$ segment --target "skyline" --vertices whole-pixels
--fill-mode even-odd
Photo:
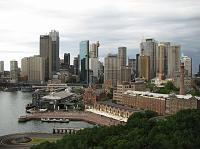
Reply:
[[[9,0],[2,0],[0,3],[0,16],[2,20],[0,27],[1,34],[0,35],[0,60],[5,61],[5,70],[8,70],[10,60],[15,59],[19,62],[19,67],[23,57],[31,56],[39,54],[39,36],[45,34],[54,29],[60,32],[60,58],[63,58],[64,53],[71,53],[71,63],[75,55],[76,57],[79,52],[79,42],[83,40],[100,41],[99,54],[100,59],[110,53],[117,53],[117,48],[121,46],[127,46],[127,54],[130,58],[134,58],[136,53],[140,53],[139,46],[140,43],[143,38],[153,38],[158,41],[165,41],[174,42],[180,44],[182,53],[193,58],[193,72],[196,72],[199,64],[198,59],[200,55],[199,51],[200,47],[199,43],[200,37],[198,36],[200,32],[199,28],[200,24],[199,13],[200,15],[200,2],[193,0],[178,0],[175,2],[171,0],[167,1],[161,0],[143,0],[138,2],[130,0],[123,1],[121,0],[105,0],[65,1],[61,0],[55,4],[53,1],[44,1],[40,2],[39,0],[34,1],[17,0],[13,1]],[[162,7],[162,13],[160,10]]]

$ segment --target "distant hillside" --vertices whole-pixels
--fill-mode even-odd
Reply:
[[[175,115],[165,118],[167,119],[158,120],[152,117],[158,116],[157,113],[151,111],[147,111],[144,113],[136,113],[130,117],[126,125],[113,126],[109,127],[97,127],[90,129],[86,129],[82,130],[76,134],[72,135],[66,135],[63,139],[53,143],[46,142],[41,144],[37,146],[32,147],[32,149],[134,149],[171,149],[182,149],[180,148],[189,149],[193,149],[200,148],[200,110],[184,110],[179,112]]]

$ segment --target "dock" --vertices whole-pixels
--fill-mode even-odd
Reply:
[[[32,120],[39,120],[47,118],[58,118],[69,119],[71,121],[85,121],[89,123],[96,124],[104,126],[108,126],[122,124],[124,123],[117,120],[103,116],[104,115],[99,115],[91,112],[87,112],[87,111],[85,112],[51,112],[37,113],[29,114],[24,116],[20,116],[18,119],[19,122],[24,122]]]

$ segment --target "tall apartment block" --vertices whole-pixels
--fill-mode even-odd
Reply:
[[[23,77],[24,77],[28,76],[27,77],[28,80],[26,80],[30,83],[37,84],[43,84],[45,80],[45,60],[44,58],[39,56],[40,55],[35,55],[37,56],[30,57],[26,57],[21,60],[21,67],[22,73],[21,73]]]
[[[10,61],[10,82],[13,83],[17,83],[18,81],[19,71],[18,66],[18,62],[14,60]]]

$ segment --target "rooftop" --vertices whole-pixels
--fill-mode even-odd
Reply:
[[[184,99],[189,99],[193,97],[191,94],[183,95],[168,94],[164,94],[154,93],[149,92],[145,91],[147,92],[139,91],[133,91],[129,90],[123,93],[131,96],[137,96],[137,95],[141,96],[145,96],[157,98],[161,98],[165,99],[169,98],[168,99],[173,96],[177,97],[175,98]],[[195,98],[197,98],[196,96]]]
[[[126,106],[118,104],[112,102],[112,100],[107,100],[109,101],[101,101],[97,103],[102,104],[117,108],[127,110],[130,112],[139,112],[144,111],[138,108],[136,109],[137,108],[133,108]]]
[[[42,97],[42,99],[55,100],[60,100],[71,96],[75,94],[68,91],[61,91],[59,92],[53,92],[46,96]]]

